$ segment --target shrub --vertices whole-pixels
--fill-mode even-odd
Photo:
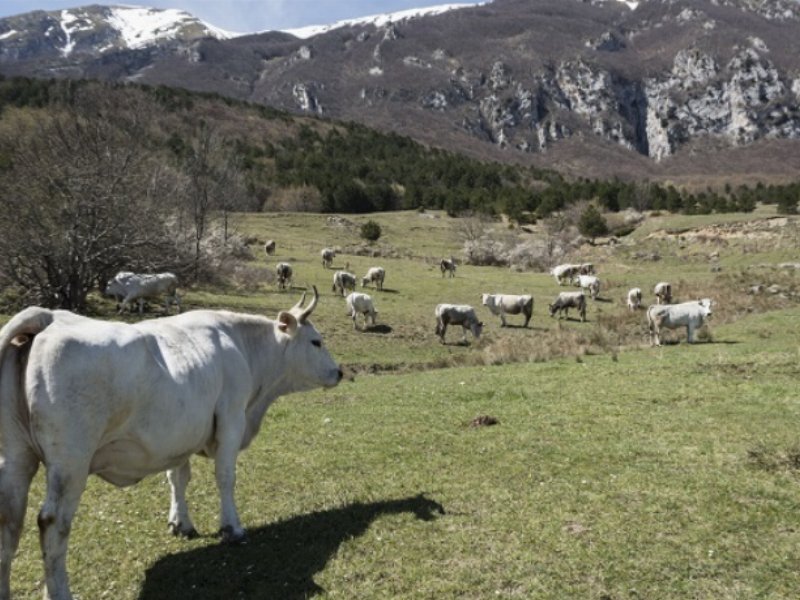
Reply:
[[[606,235],[609,231],[607,223],[603,216],[593,205],[589,205],[582,213],[578,222],[578,229],[581,234],[593,240],[599,236]]]
[[[382,230],[379,224],[372,219],[361,225],[360,234],[362,238],[373,242],[378,240],[381,236]]]

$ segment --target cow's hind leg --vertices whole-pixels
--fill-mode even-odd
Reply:
[[[31,481],[38,468],[38,460],[33,453],[26,449],[11,460],[7,460],[0,468],[0,600],[10,600],[10,571],[12,561],[17,550],[22,530],[27,506],[28,494]]]
[[[236,480],[236,459],[241,446],[246,423],[244,412],[240,414],[231,414],[218,417],[216,438],[217,446],[215,457],[215,475],[221,503],[220,524],[220,531],[223,541],[231,543],[238,543],[244,541],[246,534],[240,523],[234,499],[234,491]]]
[[[167,477],[171,487],[171,503],[169,515],[169,529],[173,535],[185,537],[189,539],[195,538],[198,534],[190,518],[186,498],[186,490],[191,479],[191,469],[189,459],[184,464],[179,467],[167,471]]]
[[[72,521],[88,479],[88,465],[79,464],[68,466],[51,463],[47,465],[47,473],[46,480],[47,488],[45,500],[38,517],[40,540],[44,563],[46,588],[44,596],[45,600],[72,600],[66,568],[66,557]]]

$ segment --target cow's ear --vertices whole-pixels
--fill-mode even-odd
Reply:
[[[283,311],[278,314],[278,327],[282,332],[291,336],[294,334],[297,328],[297,319],[292,313]]]

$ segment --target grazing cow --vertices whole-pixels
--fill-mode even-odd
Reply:
[[[118,486],[129,486],[150,475],[166,470],[171,488],[170,527],[175,535],[197,536],[184,495],[191,476],[190,457],[196,453],[213,459],[221,506],[220,525],[223,542],[240,542],[246,537],[234,501],[236,455],[253,440],[271,403],[280,396],[294,392],[337,385],[343,373],[323,345],[321,336],[308,319],[320,297],[314,288],[314,298],[305,309],[302,301],[273,320],[262,316],[205,310],[131,324],[96,320],[65,311],[30,307],[17,314],[0,331],[0,574],[0,598],[10,598],[10,564],[19,544],[31,481],[41,462],[45,467],[45,498],[37,519],[45,574],[45,598],[63,600],[72,599],[66,570],[69,530],[90,473]]]
[[[339,270],[334,273],[332,291],[335,293],[339,291],[344,298],[345,295],[345,290],[355,291],[356,285],[356,276],[350,272]]]
[[[629,290],[627,297],[627,305],[630,310],[637,310],[641,306],[642,296],[642,292],[640,288],[636,287]]]
[[[505,314],[524,314],[525,320],[523,327],[527,327],[532,316],[533,306],[534,303],[532,295],[481,294],[482,304],[488,308],[492,314],[500,316],[502,328],[506,326]]]
[[[443,278],[445,277],[445,273],[449,273],[449,277],[455,277],[456,267],[455,260],[451,257],[450,259],[442,258],[440,262],[440,268]]]
[[[550,316],[552,317],[559,311],[559,320],[562,315],[568,319],[568,312],[569,308],[576,308],[579,312],[582,322],[586,322],[586,300],[583,292],[561,292],[556,298],[553,303],[549,305]]]
[[[320,253],[321,255],[323,268],[330,268],[334,259],[336,255],[335,250],[331,248],[323,248]]]
[[[595,273],[594,265],[591,263],[583,263],[578,266],[578,274],[583,275],[594,275]]]
[[[661,346],[661,328],[674,329],[685,326],[687,331],[687,342],[691,344],[694,340],[694,331],[702,326],[705,320],[712,316],[712,301],[706,297],[705,299],[677,304],[659,305],[652,305],[648,308],[647,315],[648,325],[651,338],[651,345]]]
[[[466,331],[470,330],[475,339],[479,339],[484,324],[478,319],[474,310],[471,306],[467,305],[440,304],[436,306],[435,315],[437,320],[436,329],[436,333],[440,338],[443,343],[448,325],[461,325],[463,338],[466,342]]]
[[[376,324],[376,318],[377,312],[374,307],[372,299],[369,295],[363,293],[353,292],[346,297],[347,314],[352,317],[354,329],[357,329],[356,319],[358,314],[362,314],[364,319],[364,326],[366,329],[368,317],[370,319],[373,326]]]
[[[123,271],[117,273],[106,285],[106,295],[113,296],[120,302],[118,313],[126,309],[130,310],[131,302],[138,301],[139,313],[143,313],[145,299],[165,297],[165,312],[169,312],[169,304],[175,304],[179,313],[181,309],[180,297],[177,293],[178,282],[177,277],[173,273],[141,274]]]
[[[557,282],[560,286],[571,281],[575,276],[579,274],[580,265],[568,264],[561,264],[552,268],[550,272],[555,278]]]
[[[588,290],[592,299],[596,299],[598,297],[600,289],[600,279],[593,275],[577,275],[574,280],[574,283],[583,290]]]
[[[382,291],[385,277],[385,269],[381,267],[371,267],[362,279],[362,287],[366,287],[369,283],[374,282],[377,289]]]
[[[268,256],[274,255],[276,247],[276,243],[275,240],[269,240],[265,242],[264,248],[265,254]]]
[[[284,289],[288,286],[291,286],[291,282],[293,277],[293,271],[291,266],[289,263],[281,262],[276,265],[276,272],[279,289]]]
[[[672,293],[671,284],[667,282],[660,282],[655,285],[654,290],[654,295],[656,296],[657,304],[670,304],[672,301]]]

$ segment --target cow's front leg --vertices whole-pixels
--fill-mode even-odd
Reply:
[[[687,325],[687,343],[692,344],[693,342],[693,338],[694,330],[692,326],[691,325]]]
[[[507,326],[505,316],[501,313],[500,317],[501,321],[501,327],[505,327]]]
[[[76,511],[88,477],[88,469],[78,465],[66,466],[50,464],[47,468],[47,489],[45,501],[38,516],[38,524],[40,532],[40,542],[43,556],[45,573],[45,583],[44,600],[72,600],[66,568],[66,556],[72,520]]]
[[[167,471],[167,476],[171,489],[171,502],[168,525],[172,534],[176,536],[180,536],[192,539],[199,536],[190,518],[185,493],[191,478],[191,469],[189,459],[184,464],[176,468]]]
[[[240,523],[234,499],[234,491],[236,479],[236,460],[241,447],[246,420],[244,410],[238,414],[219,416],[216,435],[217,447],[215,458],[215,474],[221,502],[220,523],[220,533],[224,542],[237,543],[244,541],[246,534]]]

